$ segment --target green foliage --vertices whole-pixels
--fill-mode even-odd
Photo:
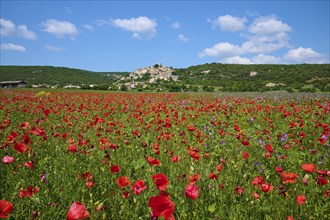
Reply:
[[[58,85],[62,86],[70,84],[75,85],[79,85],[84,84],[88,85],[93,84],[99,85],[110,84],[114,83],[118,79],[114,76],[125,76],[128,74],[125,72],[94,72],[77,69],[61,67],[45,66],[0,66],[0,81],[19,80],[26,81],[30,87],[33,84],[37,84]]]
[[[178,81],[169,81],[159,80],[154,84],[148,84],[150,77],[149,73],[145,74],[140,78],[133,80],[136,82],[147,83],[148,87],[143,89],[138,87],[133,90],[140,91],[146,90],[153,91],[159,90],[162,91],[177,92],[194,91],[192,92],[203,91],[207,92],[220,91],[239,92],[252,91],[262,92],[269,91],[279,91],[284,90],[290,92],[330,92],[330,79],[329,75],[330,69],[330,64],[317,64],[281,65],[268,64],[266,65],[244,65],[213,63],[209,64],[206,64],[174,69],[173,75],[179,76]],[[94,72],[70,68],[47,66],[0,66],[0,81],[13,80],[25,80],[30,88],[34,84],[43,84],[43,87],[58,85],[60,87],[70,84],[75,85],[80,85],[82,89],[97,89],[105,90],[111,88],[115,91],[117,87],[115,83],[119,81],[118,79],[129,74],[126,72]],[[131,82],[132,79],[120,80],[120,83]],[[267,83],[275,83],[273,87],[266,86]],[[155,69],[161,67],[161,64],[154,64]],[[256,75],[250,76],[250,72],[256,72]],[[89,87],[92,83],[95,87]]]

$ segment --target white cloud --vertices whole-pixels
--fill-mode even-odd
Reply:
[[[173,23],[172,22],[171,27],[175,29],[179,29],[181,25],[180,26],[180,21],[179,23],[178,21]]]
[[[84,27],[84,28],[90,31],[93,31],[94,29],[94,27],[92,25],[86,24],[82,26]]]
[[[142,35],[147,37],[149,38],[153,37],[156,33],[156,29],[157,25],[156,21],[148,18],[149,17],[139,16],[141,17],[126,19],[116,19],[112,20],[112,24],[115,26],[127,31],[133,32],[133,38],[139,39]]]
[[[13,43],[8,43],[6,44],[1,44],[1,50],[9,50],[21,52],[25,52],[26,50],[26,48],[20,45],[12,44]]]
[[[183,42],[187,42],[189,40],[185,35],[181,34],[179,34],[178,37],[179,40]]]
[[[201,58],[206,56],[215,57],[227,57],[236,56],[242,53],[242,50],[240,46],[236,45],[226,42],[222,42],[214,45],[210,48],[207,48],[202,51],[199,55]]]
[[[231,57],[227,57],[221,61],[224,63],[233,64],[253,64],[251,60],[250,59],[238,56],[235,56]]]
[[[16,36],[21,37],[26,39],[30,39],[32,40],[37,38],[37,35],[33,32],[29,30],[28,29],[26,25],[20,25],[16,27],[16,26],[12,21],[0,18],[0,35],[3,36]]]
[[[289,50],[284,56],[284,59],[290,62],[299,63],[329,63],[329,58],[315,51],[311,48],[306,48],[300,47],[298,48]]]
[[[273,56],[262,54],[258,54],[258,55],[252,58],[252,62],[255,64],[276,64],[281,63],[281,58],[280,58]]]
[[[51,51],[57,52],[61,52],[65,50],[65,48],[61,47],[57,47],[50,45],[49,46],[48,44],[44,46],[45,49]]]
[[[229,42],[220,42],[209,48],[204,49],[199,55],[200,58],[207,56],[211,57],[222,58],[226,62],[235,63],[279,63],[281,59],[272,56],[264,55],[289,46],[290,46],[288,34],[292,29],[289,25],[279,20],[274,16],[268,16],[266,17],[259,17],[254,20],[245,33],[241,34],[241,37],[245,40],[240,45],[236,45]],[[232,31],[237,30],[244,27],[246,20],[245,18],[238,18],[227,15],[218,17],[218,19],[212,22],[213,25],[217,25],[226,30],[229,30],[231,23],[233,26]],[[250,59],[239,57],[246,54],[259,54],[250,60]],[[236,22],[237,26],[235,27],[235,21],[240,19],[242,20]]]
[[[288,25],[279,20],[274,16],[268,16],[266,17],[262,17],[256,18],[252,24],[250,25],[249,29],[248,29],[250,33],[260,35],[271,35],[284,32],[288,32],[292,31],[292,28]]]
[[[42,25],[44,31],[55,35],[56,37],[61,38],[65,38],[66,36],[72,39],[76,39],[75,38],[78,33],[78,31],[75,25],[67,21],[60,21],[53,19],[47,19],[47,21],[43,22]]]
[[[245,24],[247,21],[247,20],[244,16],[243,18],[235,17],[234,17],[230,15],[225,15],[223,16],[219,16],[217,19],[213,20],[208,20],[212,25],[213,28],[215,28],[219,26],[223,31],[239,31],[244,29],[245,28]]]

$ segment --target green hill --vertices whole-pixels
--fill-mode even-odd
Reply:
[[[264,91],[268,90],[309,91],[330,91],[330,64],[310,64],[288,65],[240,65],[212,63],[208,64],[199,65],[177,70],[176,73],[184,84],[218,87],[221,91]]]
[[[264,91],[285,90],[289,91],[326,92],[330,92],[330,64],[270,65],[241,65],[233,64],[207,63],[202,65],[191,66],[186,68],[174,69],[174,75],[177,75],[179,81],[162,81],[152,84],[146,81],[143,88],[141,87],[132,88],[140,91],[147,90],[176,91]],[[92,84],[100,85],[96,89],[101,88],[106,89],[110,86],[117,89],[120,84],[119,79],[124,76],[128,76],[128,72],[94,72],[83,70],[63,67],[43,66],[0,66],[0,81],[17,80],[22,80],[27,82],[29,86],[36,84],[43,84],[64,86],[69,84],[76,85],[88,85]],[[119,82],[116,87],[113,85]],[[81,88],[90,88],[84,86]]]
[[[114,83],[117,79],[117,77],[128,74],[124,72],[94,72],[83,70],[63,67],[45,66],[0,66],[0,81],[22,80],[28,83],[28,85],[37,84],[59,85],[62,86],[70,84],[75,85],[88,84],[86,85],[93,84],[101,85],[105,84],[109,85]]]

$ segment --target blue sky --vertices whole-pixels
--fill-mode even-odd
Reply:
[[[177,68],[212,62],[249,64],[278,63],[292,64],[299,63],[329,63],[329,19],[329,0],[317,1],[280,0],[270,1],[266,0],[252,1],[133,1],[24,1],[0,0],[1,6],[0,20],[1,54],[0,61],[1,65],[42,65],[61,66],[96,71],[133,71],[138,68],[153,65],[157,63]]]

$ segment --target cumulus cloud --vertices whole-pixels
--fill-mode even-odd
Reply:
[[[290,47],[288,33],[293,30],[289,25],[278,19],[275,15],[271,16],[259,17],[255,18],[245,31],[240,35],[244,41],[240,44],[233,44],[229,42],[219,42],[210,47],[203,50],[198,56],[202,58],[207,56],[216,58],[220,58],[223,62],[230,63],[243,63],[247,64],[252,63],[279,63],[284,59],[271,56],[265,54],[273,52],[283,48],[287,48]],[[216,26],[220,26],[222,30],[235,31],[244,29],[247,21],[245,18],[240,18],[226,15],[224,16],[219,16],[216,20],[210,21],[214,27]],[[249,54],[257,54],[256,56],[250,59],[243,57]]]
[[[66,49],[62,47],[58,47],[50,45],[49,46],[48,44],[44,46],[45,49],[51,51],[57,52],[61,52],[65,50]]]
[[[245,24],[247,21],[247,20],[244,16],[243,18],[235,17],[234,17],[230,15],[225,15],[223,16],[219,16],[217,19],[213,20],[208,20],[212,25],[213,28],[215,28],[219,26],[223,31],[233,31],[231,32],[243,30],[245,28]]]
[[[180,21],[179,23],[178,21],[173,23],[172,22],[171,27],[175,29],[179,29],[180,27]]]
[[[181,34],[179,34],[178,37],[179,40],[183,42],[187,42],[189,40],[185,35]]]
[[[37,38],[37,35],[33,32],[29,30],[28,29],[26,25],[22,25],[16,26],[12,21],[1,18],[0,21],[0,35],[3,36],[16,36],[24,38],[33,40]]]
[[[253,64],[251,60],[250,59],[238,56],[235,56],[231,57],[227,57],[224,59],[223,60],[224,63],[233,64]]]
[[[21,52],[25,52],[26,50],[26,48],[20,45],[9,43],[5,44],[1,44],[1,50],[9,50]]]
[[[149,38],[153,37],[156,33],[156,29],[157,25],[156,21],[148,18],[149,17],[139,16],[141,17],[126,19],[115,19],[110,22],[115,26],[127,31],[133,32],[133,38],[139,39],[143,36]]]
[[[67,21],[59,21],[55,19],[47,19],[46,21],[42,23],[42,26],[44,31],[54,35],[59,38],[63,38],[68,37],[71,39],[75,39],[75,38],[78,33],[78,31],[75,25]]]
[[[263,54],[258,54],[258,55],[252,58],[252,62],[255,64],[277,64],[281,63],[282,59],[277,57]]]
[[[300,47],[298,48],[289,50],[284,56],[284,59],[290,62],[299,63],[329,63],[329,58],[315,51],[311,48],[306,48]]]
[[[250,25],[248,29],[250,33],[260,35],[271,35],[284,32],[288,32],[292,31],[292,29],[288,24],[284,23],[276,18],[276,16],[265,16],[267,17],[262,17],[256,18],[252,24]]]
[[[236,45],[226,42],[222,42],[214,45],[210,48],[207,48],[202,51],[199,55],[200,58],[208,56],[213,57],[227,57],[236,56],[242,53],[242,50],[240,46]]]

